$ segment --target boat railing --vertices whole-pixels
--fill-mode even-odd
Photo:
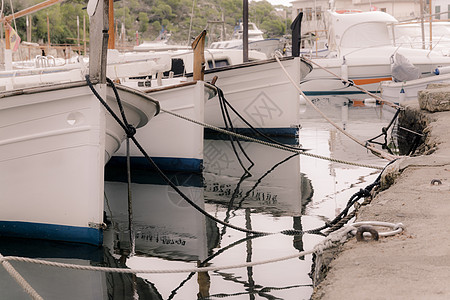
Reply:
[[[56,62],[55,57],[51,55],[45,56],[41,55],[37,55],[35,58],[35,67],[38,68],[52,67],[56,66]]]

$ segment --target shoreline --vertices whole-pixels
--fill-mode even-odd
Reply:
[[[387,237],[382,237],[377,241],[357,241],[354,237],[342,245],[325,251],[321,258],[320,274],[313,274],[317,279],[311,299],[450,299],[450,286],[445,283],[450,277],[450,239],[446,238],[450,223],[450,111],[435,112],[431,113],[420,109],[418,101],[406,103],[401,123],[403,127],[416,130],[415,126],[421,126],[427,134],[425,141],[420,147],[420,156],[402,158],[393,163],[383,172],[381,191],[371,200],[370,204],[360,207],[355,222],[368,221],[378,221],[404,224],[405,229],[402,233]]]

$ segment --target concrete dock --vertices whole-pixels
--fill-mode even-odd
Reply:
[[[403,158],[395,162],[383,172],[385,188],[374,197],[369,205],[361,207],[355,221],[380,221],[394,223],[403,223],[405,229],[402,233],[387,237],[382,237],[377,241],[370,240],[357,242],[354,237],[342,245],[329,250],[322,269],[324,279],[316,283],[311,299],[450,299],[450,123],[450,111],[442,107],[442,103],[448,103],[450,98],[450,87],[446,96],[440,100],[441,111],[433,112],[419,101],[407,104],[405,112],[411,123],[421,124],[425,126],[426,139],[421,149],[422,154],[418,156]]]

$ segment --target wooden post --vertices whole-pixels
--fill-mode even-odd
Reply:
[[[423,15],[424,11],[424,5],[423,0],[420,0],[420,12],[421,26],[422,44],[422,49],[425,49],[425,43],[424,26],[424,19]]]
[[[206,30],[203,30],[201,34],[196,37],[191,46],[194,51],[194,58],[193,75],[193,79],[194,81],[199,80],[204,80],[204,63],[205,65],[204,50],[205,44]]]
[[[10,33],[9,24],[7,23],[5,23],[5,48],[9,50],[11,49],[10,38]]]
[[[109,0],[109,28],[108,32],[109,36],[108,45],[108,49],[115,49],[115,45],[114,20],[114,9],[113,0]]]
[[[433,15],[432,4],[432,0],[429,0],[429,14],[430,12],[429,21],[429,27],[430,41],[430,45],[429,49],[431,50],[433,49],[432,40],[432,21]]]
[[[95,10],[92,15],[90,15],[90,33],[89,70],[89,74],[92,81],[97,80],[102,84],[106,83],[107,52],[108,40],[108,8],[109,0],[99,0]]]
[[[10,41],[10,33],[11,35],[10,28],[8,22],[5,22],[5,48],[4,52],[5,66],[5,70],[12,70],[12,53]]]
[[[55,4],[63,0],[47,0],[25,9],[15,13],[12,15],[5,16],[4,18],[0,19],[0,21],[6,21],[8,22],[15,18],[16,19],[18,18],[40,10],[46,8]]]
[[[31,42],[31,30],[32,28],[31,21],[28,15],[26,17],[27,33],[27,42]]]
[[[86,18],[84,14],[83,17],[83,35],[84,47],[83,52],[85,56],[87,52],[87,48],[86,33]]]
[[[80,26],[79,17],[77,14],[77,51],[79,55],[81,54],[80,43]]]
[[[51,46],[50,37],[50,32],[49,19],[48,12],[47,15],[47,27],[48,35],[47,33],[48,37],[48,44],[47,55],[49,54],[50,50],[50,44]]]

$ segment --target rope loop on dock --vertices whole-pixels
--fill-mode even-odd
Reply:
[[[387,222],[375,221],[363,221],[359,222],[353,223],[350,226],[357,228],[352,230],[352,234],[356,236],[357,230],[358,228],[364,226],[370,226],[387,227],[392,229],[389,231],[382,232],[378,232],[378,235],[381,236],[385,237],[394,235],[402,232],[405,228],[403,224],[401,223],[395,223],[397,224]],[[364,236],[369,236],[369,234],[364,234]]]

